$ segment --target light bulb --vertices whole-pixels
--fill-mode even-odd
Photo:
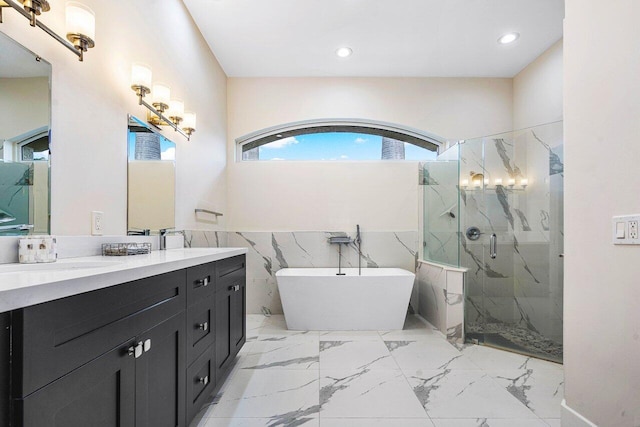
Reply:
[[[94,41],[95,39],[95,14],[90,8],[80,3],[73,1],[71,1],[66,3],[66,26],[67,34],[76,34],[84,36]]]
[[[158,111],[162,112],[166,111],[169,107],[170,99],[170,88],[166,85],[159,83],[153,84],[152,95],[152,104]]]
[[[180,100],[171,100],[169,103],[169,108],[168,115],[171,120],[175,122],[181,122],[184,117],[184,102]]]
[[[139,63],[135,63],[132,65],[131,78],[131,87],[134,88],[141,87],[146,89],[147,93],[151,87],[152,79],[152,72],[150,68],[144,64]]]
[[[195,130],[196,128],[196,114],[192,112],[185,112],[184,115],[184,120],[181,126],[185,129],[190,129]]]
[[[520,34],[516,32],[511,32],[513,33],[508,33],[502,36],[498,39],[498,43],[503,44],[509,44],[515,42],[520,36]]]

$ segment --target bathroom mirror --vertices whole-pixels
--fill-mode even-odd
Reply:
[[[153,126],[142,121],[129,114],[128,122],[128,232],[137,232],[147,229],[155,231],[161,229],[175,227],[175,144],[160,134]]]
[[[51,81],[51,65],[0,31],[0,236],[32,234],[48,234],[50,229],[50,171],[49,167],[50,151]]]

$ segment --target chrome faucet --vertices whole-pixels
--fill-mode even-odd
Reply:
[[[150,236],[150,229],[130,229],[132,230],[128,230],[127,235],[132,236]]]
[[[166,250],[166,238],[168,230],[169,229],[160,229],[159,232],[159,250]]]
[[[10,225],[0,226],[0,230],[15,230],[24,231],[35,228],[34,227],[34,225],[30,224],[19,224],[15,225]]]
[[[166,238],[168,234],[182,234],[186,241],[186,238],[184,230],[173,230],[165,228],[166,229],[160,229],[159,232],[159,250],[166,250]]]

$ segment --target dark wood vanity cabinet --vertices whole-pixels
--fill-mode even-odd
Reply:
[[[216,377],[217,332],[216,275],[218,265],[224,260],[172,272],[0,314],[0,427],[77,427],[93,426],[178,427],[187,426],[209,396],[218,389],[224,376]],[[227,336],[234,336],[233,359],[240,348],[238,337],[244,334],[244,302],[234,302],[234,317],[229,317]],[[244,297],[244,269],[237,283],[242,283]]]
[[[216,275],[215,311],[216,319],[216,376],[224,377],[239,351],[246,341],[246,262],[244,256],[238,256],[220,261],[217,266]]]

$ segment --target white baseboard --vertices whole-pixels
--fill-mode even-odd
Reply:
[[[562,414],[561,419],[561,423],[562,427],[599,427],[593,423],[583,416],[568,406],[565,400],[563,399],[561,404]]]

